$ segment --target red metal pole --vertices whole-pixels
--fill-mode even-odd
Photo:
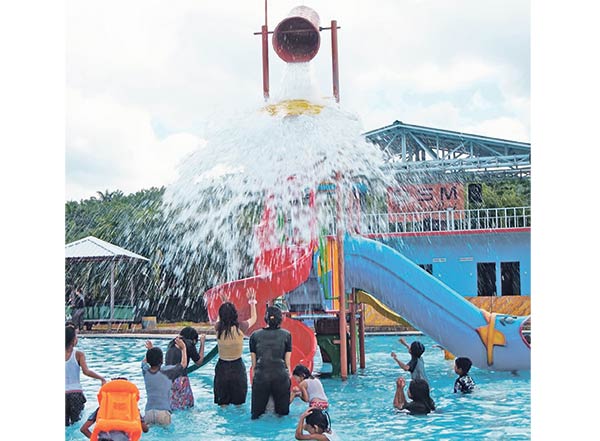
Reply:
[[[364,304],[361,303],[359,308],[360,312],[359,321],[359,340],[360,362],[360,368],[363,369],[366,367],[365,341],[365,333],[364,310]]]
[[[347,343],[346,308],[344,273],[344,245],[343,216],[343,194],[340,187],[341,176],[339,172],[336,173],[336,191],[337,195],[336,202],[337,213],[336,230],[336,235],[338,247],[338,272],[339,284],[338,282],[339,291],[338,295],[339,301],[339,323],[340,345],[340,374],[343,381],[347,380],[348,371]]]
[[[356,332],[357,331],[356,324],[356,294],[354,288],[351,295],[350,312],[350,325],[349,323],[350,331],[350,356],[351,374],[355,374],[357,369]]]
[[[261,27],[262,39],[262,58],[263,80],[263,94],[266,102],[269,98],[269,74],[268,51],[268,28],[266,24]],[[266,16],[266,9],[265,10],[265,18]],[[264,7],[266,8],[266,2]]]
[[[337,21],[332,19],[331,24],[331,30],[332,52],[332,63],[333,85],[333,92],[336,102],[340,103],[339,102],[339,75],[338,54],[337,31]]]

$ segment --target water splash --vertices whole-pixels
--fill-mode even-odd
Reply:
[[[207,131],[207,143],[189,156],[180,166],[178,179],[166,189],[162,202],[170,224],[178,238],[165,253],[165,263],[181,278],[195,267],[204,274],[209,286],[251,275],[254,259],[260,250],[253,231],[261,218],[265,201],[269,199],[277,214],[280,230],[272,240],[282,241],[292,233],[294,240],[307,242],[311,233],[310,222],[316,218],[320,228],[330,226],[335,218],[335,205],[329,196],[317,196],[315,209],[308,208],[307,194],[323,183],[332,183],[338,175],[337,186],[348,195],[358,181],[383,195],[392,178],[383,172],[384,158],[379,148],[367,142],[361,134],[363,128],[356,114],[321,96],[312,75],[309,63],[289,64],[280,89],[267,106],[259,105],[252,109],[239,109],[223,119],[211,121]],[[309,111],[292,112],[289,107],[276,107],[281,103],[290,100],[306,100]]]

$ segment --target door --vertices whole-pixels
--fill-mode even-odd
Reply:
[[[520,288],[520,262],[501,262],[501,290],[502,296],[509,295],[521,295]]]
[[[482,262],[477,264],[477,278],[478,296],[496,296],[496,269],[495,262]]]

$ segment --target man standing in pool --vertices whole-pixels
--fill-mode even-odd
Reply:
[[[292,338],[290,332],[279,328],[283,320],[281,310],[274,306],[269,306],[266,311],[264,319],[268,327],[256,331],[250,336],[249,347],[254,375],[252,385],[251,412],[251,419],[257,419],[264,413],[270,396],[273,396],[275,413],[279,415],[289,415],[290,393],[291,381],[290,377],[291,367]]]

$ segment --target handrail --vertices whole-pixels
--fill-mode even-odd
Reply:
[[[365,234],[378,234],[412,232],[457,231],[509,229],[531,228],[531,207],[505,207],[503,208],[495,208],[460,210],[446,210],[440,211],[397,213],[366,213],[361,215],[360,225],[355,226],[356,231]]]

